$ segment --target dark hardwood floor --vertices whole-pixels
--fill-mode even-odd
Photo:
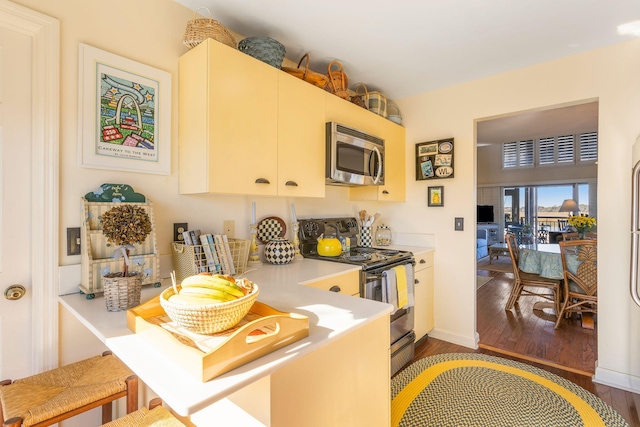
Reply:
[[[514,360],[532,365],[565,378],[582,387],[602,399],[620,413],[631,426],[640,427],[640,395],[615,388],[597,384],[592,381],[597,356],[596,351],[596,331],[583,329],[578,318],[563,321],[559,329],[554,331],[555,314],[533,311],[532,306],[535,301],[534,297],[522,298],[520,303],[510,312],[506,312],[504,308],[510,287],[511,274],[507,273],[483,271],[479,270],[478,275],[492,276],[492,280],[478,290],[477,305],[477,325],[480,338],[480,348],[476,350],[428,337],[417,344],[413,361],[432,355],[453,352],[480,353]]]

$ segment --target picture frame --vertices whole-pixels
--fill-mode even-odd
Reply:
[[[424,180],[454,178],[454,138],[418,143],[417,142],[415,150],[416,162],[416,180]]]
[[[444,186],[428,186],[428,207],[444,207]]]
[[[82,167],[165,175],[170,175],[171,137],[171,74],[166,72],[88,45],[79,43],[78,100],[78,163]]]

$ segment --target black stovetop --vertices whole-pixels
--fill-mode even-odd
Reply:
[[[299,219],[299,230],[300,250],[303,257],[362,266],[365,270],[369,270],[412,259],[413,256],[411,252],[380,248],[364,247],[359,246],[359,227],[355,218],[312,218],[312,219]],[[324,235],[324,237],[333,236],[340,238],[348,238],[350,242],[350,252],[334,257],[320,256],[317,252],[317,240],[320,235]]]

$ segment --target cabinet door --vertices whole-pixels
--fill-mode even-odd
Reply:
[[[198,193],[213,193],[275,195],[277,191],[277,118],[278,76],[279,70],[214,40],[208,39],[188,52],[180,58],[179,142],[180,146],[180,190],[181,194]],[[260,184],[259,179],[271,184]]]
[[[326,92],[302,80],[281,72],[279,78],[278,119],[278,195],[313,197],[325,197],[325,128],[324,124],[325,106],[325,96]]]
[[[415,304],[415,319],[414,328],[417,341],[433,329],[434,325],[434,280],[433,251],[429,252],[423,252],[415,254],[416,263],[415,270],[415,284],[414,288]]]
[[[325,91],[326,103],[326,113],[325,118],[326,122],[336,122],[370,134],[377,135],[379,128],[379,122],[377,121],[380,117],[372,113],[365,109]]]

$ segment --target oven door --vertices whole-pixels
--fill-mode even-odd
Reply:
[[[361,296],[364,298],[382,302],[383,283],[384,277],[383,273],[386,269],[390,269],[398,265],[408,264],[412,265],[413,262],[405,262],[388,266],[377,270],[368,272],[363,270],[362,274],[363,278],[362,283]],[[409,332],[413,330],[414,326],[414,307],[401,308],[391,315],[391,344],[398,340]]]

